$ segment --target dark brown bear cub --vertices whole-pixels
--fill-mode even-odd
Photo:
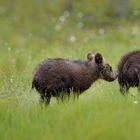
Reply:
[[[140,87],[140,50],[138,51],[131,52],[122,57],[122,58],[118,66],[118,81],[120,85],[120,90],[122,94],[126,93],[128,91],[130,87]]]
[[[87,55],[87,59],[86,61],[76,60],[70,60],[57,58],[55,59],[49,59],[41,63],[37,68],[33,77],[32,84],[32,88],[35,88],[40,94],[41,100],[45,101],[48,105],[52,96],[56,97],[60,97],[61,94],[66,95],[70,95],[71,90],[72,91],[74,92],[78,95],[89,88],[90,87],[92,83],[99,79],[103,79],[110,82],[116,79],[117,76],[115,72],[112,71],[112,67],[107,63],[106,63],[101,54],[98,53],[94,54],[90,53]],[[62,99],[64,97],[62,96],[61,96]]]

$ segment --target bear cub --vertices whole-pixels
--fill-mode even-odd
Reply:
[[[128,92],[129,88],[132,87],[138,87],[140,90],[140,50],[136,51],[134,51],[127,54],[123,56],[118,66],[118,82],[120,86],[120,90],[123,95],[125,93]]]
[[[102,79],[110,82],[116,80],[117,76],[116,72],[113,72],[112,68],[105,60],[100,53],[95,53],[97,54],[92,53],[88,53],[87,58],[88,59],[84,61],[78,60],[71,60],[58,58],[54,59],[49,59],[45,61],[38,65],[35,71],[32,82],[32,88],[34,88],[39,92],[41,100],[47,104],[49,104],[52,96],[57,98],[60,97],[63,101],[63,95],[70,95],[70,92],[73,92],[78,95],[89,88],[92,84],[94,82],[99,79]]]

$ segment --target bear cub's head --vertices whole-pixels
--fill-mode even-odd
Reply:
[[[105,60],[100,53],[95,53],[97,54],[92,53],[88,53],[87,57],[88,61],[89,66],[90,64],[90,69],[91,69],[95,70],[96,68],[96,74],[98,75],[98,79],[102,79],[106,81],[110,81],[108,82],[114,81],[117,77],[118,74],[112,70],[112,68]]]

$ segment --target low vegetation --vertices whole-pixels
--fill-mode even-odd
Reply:
[[[123,96],[120,94],[118,82],[116,81],[110,83],[103,81],[98,81],[90,88],[80,96],[78,100],[73,100],[72,96],[69,102],[66,99],[64,103],[58,103],[54,98],[49,106],[50,107],[41,107],[38,102],[39,97],[35,90],[31,90],[31,83],[33,72],[37,64],[43,60],[49,58],[55,58],[57,57],[73,59],[78,59],[85,60],[88,52],[98,52],[102,53],[109,63],[116,69],[122,55],[130,51],[140,49],[140,24],[136,21],[131,22],[123,19],[113,22],[114,24],[110,26],[99,25],[90,27],[87,23],[86,27],[83,21],[79,20],[82,15],[81,13],[77,14],[77,21],[74,16],[66,12],[61,15],[50,16],[48,17],[40,11],[40,16],[35,16],[35,13],[26,13],[26,9],[22,11],[19,7],[25,9],[18,2],[13,13],[10,11],[4,12],[4,5],[8,6],[9,4],[5,2],[0,10],[2,12],[0,18],[0,68],[0,138],[3,140],[10,140],[29,139],[36,140],[40,139],[44,140],[81,139],[89,140],[94,139],[133,140],[139,140],[140,136],[139,132],[140,126],[140,113],[139,109],[140,105],[140,98],[135,88],[130,90],[129,95]],[[51,13],[51,8],[49,12]]]

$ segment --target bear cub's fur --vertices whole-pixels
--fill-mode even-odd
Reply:
[[[118,66],[118,81],[120,85],[120,90],[122,94],[126,93],[129,89],[131,87],[138,87],[139,89],[140,85],[140,50],[136,51],[134,51],[127,54],[123,56]]]
[[[49,59],[43,62],[39,65],[37,67],[34,74],[32,82],[32,88],[35,88],[39,93],[42,101],[45,101],[48,105],[52,96],[57,97],[61,97],[63,100],[63,95],[67,95],[69,96],[71,91],[75,92],[78,95],[89,88],[93,82],[94,82],[99,79],[102,79],[110,82],[116,79],[117,78],[117,74],[113,71],[111,66],[105,61],[100,53],[92,54],[94,53],[88,53],[86,61],[76,60],[71,60],[58,58],[54,59]]]

